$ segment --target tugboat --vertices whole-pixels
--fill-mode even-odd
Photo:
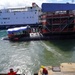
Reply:
[[[30,26],[23,26],[25,27],[21,27],[11,28],[7,30],[7,33],[9,40],[16,41],[17,41],[23,38],[29,37],[29,34],[31,30]]]

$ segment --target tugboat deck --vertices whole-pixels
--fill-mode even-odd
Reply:
[[[44,67],[48,70],[48,75],[75,75],[75,63],[63,63],[59,66],[48,66]],[[41,68],[38,73],[38,75],[42,75],[42,68]]]

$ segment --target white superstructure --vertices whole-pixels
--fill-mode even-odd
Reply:
[[[40,18],[39,18],[42,13],[41,10],[40,6],[39,8],[38,5],[36,3],[32,3],[32,7],[19,8],[15,8],[3,9],[0,10],[0,28],[14,27],[17,26],[32,25],[36,25],[40,24]]]

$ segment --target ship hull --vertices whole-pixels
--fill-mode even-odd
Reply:
[[[26,26],[28,25],[32,27],[37,27],[41,24],[40,23],[38,24],[15,24],[11,25],[13,24],[9,25],[0,25],[0,29],[3,30],[5,29],[17,27]]]
[[[30,37],[26,36],[28,37],[24,37],[17,39],[9,39],[8,37],[4,38],[4,40],[17,41],[38,41],[42,40],[46,41],[53,40],[62,40],[75,39],[75,32],[71,32],[67,33],[47,33],[41,34],[44,36],[42,37],[43,36],[37,37]]]
[[[75,32],[63,32],[59,33],[60,32],[56,33],[44,33],[43,36],[47,38],[48,40],[51,39],[49,40],[60,39],[75,39]]]

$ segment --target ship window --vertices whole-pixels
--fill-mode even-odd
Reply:
[[[6,19],[8,18],[4,18],[2,19]]]
[[[31,9],[33,8],[31,7],[30,7]]]
[[[25,31],[22,32],[25,33]]]

